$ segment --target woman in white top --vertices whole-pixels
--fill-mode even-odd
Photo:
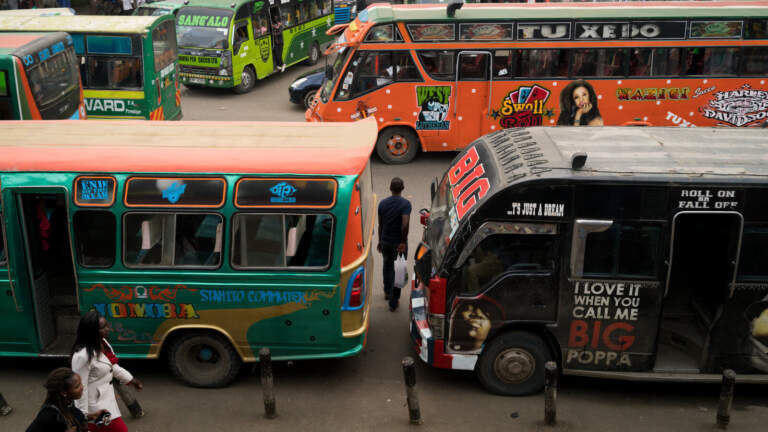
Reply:
[[[111,423],[90,428],[91,431],[106,432],[127,432],[127,428],[121,417],[112,383],[113,379],[117,379],[120,383],[133,385],[139,392],[143,387],[142,383],[136,379],[126,370],[119,366],[111,346],[106,339],[111,331],[109,324],[97,311],[93,310],[83,315],[78,326],[76,340],[72,350],[72,369],[82,377],[84,390],[81,398],[75,401],[75,406],[86,415],[105,410],[109,411]]]

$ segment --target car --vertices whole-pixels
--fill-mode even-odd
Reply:
[[[323,68],[318,68],[300,75],[289,87],[289,98],[291,102],[301,105],[303,104],[305,108],[309,108],[314,97],[317,91],[321,86],[323,82],[325,73]]]

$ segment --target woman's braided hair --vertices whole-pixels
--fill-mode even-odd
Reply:
[[[69,407],[71,402],[66,395],[74,381],[76,373],[71,368],[61,367],[52,371],[48,376],[44,385],[47,391],[46,398],[44,404],[53,406],[57,408],[60,414],[64,419],[68,427],[75,426],[80,427],[79,423],[72,414]]]

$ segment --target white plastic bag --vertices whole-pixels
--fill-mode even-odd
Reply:
[[[394,281],[394,286],[398,288],[402,288],[407,286],[409,278],[408,274],[407,263],[404,255],[399,254],[397,258],[394,263],[395,276]]]

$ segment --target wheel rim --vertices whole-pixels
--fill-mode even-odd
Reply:
[[[221,354],[218,349],[210,345],[202,343],[191,346],[187,354],[188,363],[194,367],[198,372],[209,372],[221,367]]]
[[[319,56],[319,51],[316,45],[313,45],[311,51],[311,60],[312,62],[316,62],[318,60]]]
[[[510,348],[501,352],[496,358],[494,362],[494,371],[497,377],[506,383],[515,384],[521,383],[526,381],[534,374],[536,367],[536,361],[532,354],[526,350],[519,348]]]
[[[392,156],[398,157],[402,156],[408,152],[409,144],[408,140],[404,136],[397,134],[399,135],[393,135],[388,139],[386,143],[388,151]]]
[[[243,88],[249,88],[251,84],[251,80],[250,73],[248,73],[247,69],[244,69],[242,73],[241,80],[241,84]]]
[[[305,96],[304,101],[305,106],[307,109],[311,108],[313,100],[314,100],[314,94],[312,91]]]

